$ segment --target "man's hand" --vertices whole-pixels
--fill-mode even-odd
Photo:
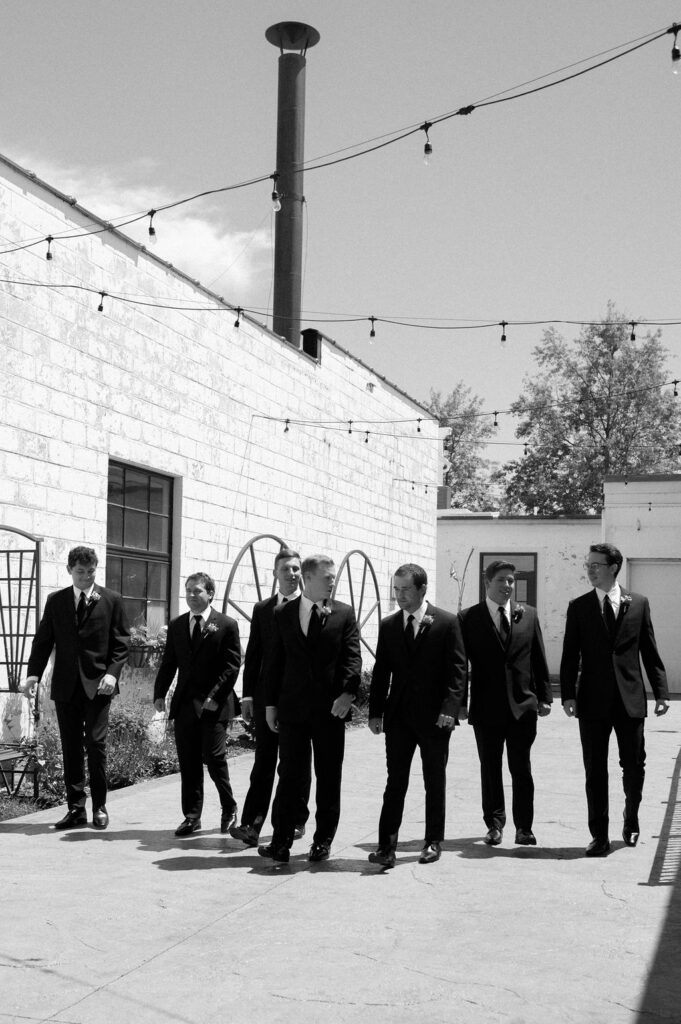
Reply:
[[[165,700],[162,698],[158,698],[154,700],[154,707],[157,712],[165,712]]]
[[[670,705],[668,700],[664,699],[657,699],[655,706],[654,713],[657,717],[665,714],[669,711]]]
[[[202,705],[202,710],[213,711],[217,710],[218,706],[217,702],[211,697],[207,697],[204,701]]]
[[[576,717],[576,713],[577,707],[576,700],[572,699],[563,701],[563,709],[565,713],[568,717]]]
[[[540,701],[537,712],[539,717],[543,717],[548,716],[551,712],[551,705]]]
[[[241,717],[248,725],[253,719],[253,698],[249,697],[241,697]]]
[[[343,692],[333,703],[331,710],[331,715],[344,719],[347,715],[353,702],[354,697],[351,693]]]
[[[34,696],[34,689],[38,682],[38,677],[33,676],[25,678],[26,679],[20,688],[20,690],[28,699],[32,699]]]
[[[454,729],[456,722],[455,717],[450,715],[446,715],[441,713],[438,718],[436,724],[439,727],[450,731]]]
[[[276,706],[268,706],[266,709],[266,719],[268,727],[275,733],[279,732],[278,715],[278,710]]]
[[[370,717],[368,721],[368,726],[370,730],[373,734],[378,735],[383,732],[383,721],[382,717]]]
[[[115,676],[107,673],[102,678],[98,686],[97,693],[101,695],[111,695],[115,688],[117,680]]]

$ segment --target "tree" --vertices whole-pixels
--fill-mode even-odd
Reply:
[[[481,415],[481,399],[471,394],[471,390],[460,381],[451,393],[443,399],[440,392],[431,390],[428,406],[429,411],[438,419],[440,426],[450,428],[450,435],[444,440],[444,453],[447,465],[443,481],[452,488],[452,507],[474,510],[483,510],[493,505],[495,495],[490,494],[489,462],[482,458],[481,452],[487,439],[494,433],[488,416]]]
[[[680,416],[678,399],[673,396],[666,369],[667,352],[661,344],[659,329],[640,340],[630,340],[635,327],[609,303],[606,323],[593,323],[583,328],[578,339],[568,344],[554,328],[547,330],[534,353],[539,372],[525,378],[524,393],[510,408],[521,419],[515,435],[526,442],[524,456],[506,464],[495,476],[505,486],[505,511],[535,511],[539,514],[581,514],[601,511],[603,503],[603,479],[608,475],[670,472],[679,469]]]

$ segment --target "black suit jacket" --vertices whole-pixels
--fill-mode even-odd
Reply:
[[[464,696],[466,680],[466,660],[459,622],[455,615],[437,608],[429,603],[426,614],[432,618],[432,623],[423,622],[412,648],[408,647],[403,628],[403,614],[401,610],[383,620],[380,627],[370,692],[369,717],[384,717],[384,728],[389,728],[390,720],[403,705],[404,698],[409,700],[409,712],[422,729],[437,729],[437,720],[441,712],[456,719]]]
[[[215,716],[216,721],[227,721],[230,716],[229,697],[238,676],[241,660],[241,653],[237,621],[211,608],[198,649],[194,652],[191,647],[189,627],[190,612],[185,613],[172,620],[169,626],[166,646],[154,685],[154,699],[165,699],[177,671],[178,679],[171,701],[168,718],[173,720],[182,701],[190,699],[200,704],[209,696],[218,704],[217,710],[202,714]]]
[[[655,699],[665,699],[669,696],[665,670],[656,645],[648,600],[643,595],[627,592],[623,588],[614,643],[610,637],[595,589],[569,602],[560,671],[561,700],[576,699],[578,716],[585,718],[607,718],[611,711],[611,692],[608,683],[614,677],[626,711],[630,717],[641,718],[647,716],[647,702],[641,667],[642,659]]]
[[[265,652],[269,650],[275,634],[274,616],[278,598],[276,594],[254,605],[248,642],[245,655],[242,691],[243,698],[253,698],[258,704],[265,701],[265,667],[266,659]]]
[[[536,609],[511,602],[511,619],[509,641],[504,644],[493,622],[485,600],[460,612],[466,655],[471,667],[470,682],[469,724],[497,721],[505,718],[509,711],[517,719],[527,712],[537,712],[538,703],[552,703],[552,696],[544,646]]]
[[[26,675],[41,677],[54,647],[55,657],[50,694],[53,700],[68,701],[80,680],[89,698],[95,697],[100,680],[107,673],[118,679],[128,656],[130,632],[121,596],[114,591],[95,585],[82,624],[78,627],[73,587],[69,586],[49,596],[33,642]]]
[[[356,695],[359,689],[361,668],[360,639],[354,612],[350,606],[336,601],[328,602],[330,613],[322,619],[321,628],[317,642],[312,645],[305,636],[300,626],[300,597],[277,607],[274,614],[275,631],[271,647],[266,656],[266,705],[277,707],[279,722],[303,722],[315,716],[329,714],[336,698],[344,692]]]

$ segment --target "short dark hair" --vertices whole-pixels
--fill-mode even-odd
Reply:
[[[589,552],[602,554],[606,556],[608,565],[616,565],[618,574],[621,568],[623,561],[623,556],[617,547],[609,543],[599,543],[590,545]]]
[[[285,546],[282,546],[276,555],[274,561],[274,570],[276,571],[279,561],[295,558],[300,561],[300,556],[298,552]]]
[[[301,572],[303,577],[315,572],[321,566],[335,566],[334,560],[329,556],[322,554],[316,554],[306,557],[303,561],[301,567]]]
[[[98,566],[98,556],[93,548],[85,546],[76,546],[69,551],[67,563],[68,569],[72,569],[78,563],[88,566]]]
[[[490,582],[498,572],[505,571],[515,573],[516,569],[514,564],[505,560],[494,560],[486,566],[484,573],[484,577],[487,582]]]
[[[204,572],[196,572],[189,575],[186,579],[185,584],[185,588],[193,581],[197,581],[202,585],[203,585],[207,593],[212,596],[215,596],[216,586],[214,580],[210,575]]]
[[[394,576],[411,576],[416,587],[420,589],[428,584],[428,579],[426,571],[420,566],[414,563],[404,563],[395,571]]]

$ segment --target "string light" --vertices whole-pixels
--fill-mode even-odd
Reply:
[[[635,321],[632,320],[630,323],[631,328],[630,341],[635,343],[636,339],[635,329],[637,325]]]
[[[53,257],[51,250],[51,245],[54,239],[52,235],[48,235],[45,240],[47,243],[48,249],[47,247],[46,257],[45,257],[47,261],[52,261]]]
[[[98,306],[97,309],[98,312],[102,313],[104,308],[103,303],[103,301],[107,294],[105,291],[99,292],[100,296],[100,301]]]
[[[671,52],[672,72],[675,75],[681,75],[681,51],[678,46],[678,34],[681,29],[681,26],[674,24],[668,31],[668,33],[673,33],[674,39]]]
[[[422,422],[421,418],[418,418],[417,421],[417,432],[420,433],[421,431],[421,422]]]
[[[497,428],[499,426],[498,421],[498,411],[495,410],[493,413],[494,417],[493,427]]]
[[[502,332],[500,340],[500,344],[503,346],[505,345],[507,340],[506,333],[506,328],[509,324],[504,320],[502,320],[499,325],[502,329]]]
[[[353,421],[349,419],[348,424],[348,434],[350,434],[351,435],[353,431],[352,430]]]
[[[148,213],[149,219],[148,233],[151,244],[156,245],[158,240],[156,230],[153,224],[153,219],[156,213],[156,210],[152,209]]]
[[[285,423],[284,433],[288,433],[289,432],[290,420],[286,418]]]
[[[376,318],[372,316],[369,319],[371,323],[371,327],[369,335],[370,339],[374,339],[376,335],[375,330],[375,324]]]
[[[426,139],[424,146],[424,155],[423,160],[425,167],[430,165],[433,150],[429,138],[429,131],[432,126],[432,122],[426,122],[420,126],[425,133]]]
[[[240,328],[240,319],[243,312],[241,307],[237,307],[236,314],[237,314],[236,319],[234,323],[234,327],[238,329]]]
[[[529,454],[529,449],[528,444],[526,441],[524,444],[523,455],[526,456]]]
[[[365,439],[364,438],[364,443],[367,444],[369,443],[369,432],[367,429]]]
[[[678,388],[679,380],[676,379],[672,381],[673,387],[673,396],[674,398],[678,398]]]
[[[280,174],[276,172],[269,176],[273,182],[273,189],[271,195],[272,206],[273,212],[278,213],[281,209],[281,204],[280,195],[277,189],[277,184]]]

